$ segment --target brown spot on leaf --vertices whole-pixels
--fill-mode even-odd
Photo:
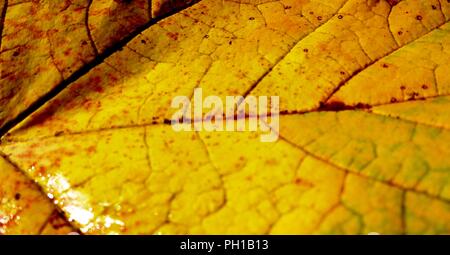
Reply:
[[[387,1],[392,7],[396,5],[401,1],[399,0],[387,0]]]
[[[314,184],[310,182],[300,178],[296,178],[294,181],[295,184],[299,186],[305,186],[310,188],[314,187]]]
[[[178,33],[168,32],[167,35],[169,37],[173,40],[177,40],[178,38]]]
[[[89,146],[86,150],[86,151],[88,154],[92,154],[96,152],[96,150],[97,150],[95,146]]]
[[[334,112],[347,110],[366,109],[370,109],[371,107],[370,105],[359,103],[355,105],[348,105],[343,102],[339,101],[330,101],[332,102],[321,103],[321,104],[318,110],[321,111],[336,111]]]

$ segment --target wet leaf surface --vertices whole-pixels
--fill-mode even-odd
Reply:
[[[2,182],[0,189],[0,234],[65,234],[75,231],[67,222],[63,216],[57,210],[57,209],[42,192],[38,186],[34,183],[19,170],[9,162],[0,156],[0,178]]]

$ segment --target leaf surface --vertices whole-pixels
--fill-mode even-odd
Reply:
[[[450,26],[450,2],[443,0],[418,0],[386,1],[376,0],[290,1],[243,0],[239,1],[204,0],[151,26],[74,82],[12,129],[3,137],[0,149],[9,159],[55,198],[55,203],[83,233],[183,233],[206,234],[212,233],[283,234],[291,233],[348,234],[365,234],[372,232],[387,234],[450,234],[450,120],[447,113],[449,108]],[[258,132],[174,132],[167,122],[173,114],[170,104],[173,97],[181,95],[191,97],[195,88],[202,88],[204,95],[280,96],[280,139],[274,143],[260,143]]]
[[[8,0],[2,0],[1,4],[2,8],[2,37],[0,41],[1,50],[0,54],[1,72],[0,102],[2,106],[0,110],[0,128],[9,127],[15,123],[17,118],[21,121],[21,115],[31,112],[40,106],[42,102],[51,97],[108,55],[132,36],[161,17],[194,2],[190,0],[178,0],[174,1],[160,0],[151,1],[141,0],[128,1],[120,0],[63,0],[59,1],[49,0],[30,1]]]
[[[66,234],[74,231],[72,227],[67,222],[60,214],[52,203],[48,200],[46,196],[42,194],[38,186],[34,183],[10,163],[2,157],[0,157],[0,178],[2,181],[0,188],[0,234]]]

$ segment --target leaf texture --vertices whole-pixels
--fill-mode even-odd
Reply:
[[[61,90],[91,66],[102,59],[130,37],[166,14],[194,2],[189,0],[180,0],[172,1],[162,0],[150,1],[142,0],[126,1],[104,0],[63,0],[59,1],[49,0],[30,1],[4,0],[0,3],[3,5],[1,52],[0,59],[2,85],[0,89],[0,127],[14,123],[16,118],[20,118],[21,113],[30,111],[39,106],[41,102]]]
[[[384,234],[450,234],[450,120],[448,116],[450,81],[447,74],[450,70],[450,3],[445,0],[408,0],[396,1],[374,0],[279,0],[203,0],[152,25],[70,84],[13,128],[1,139],[0,152],[54,198],[54,203],[82,233],[190,234],[366,234],[372,232]],[[260,132],[174,132],[168,121],[173,113],[170,104],[173,97],[181,95],[192,97],[194,88],[202,88],[204,95],[280,96],[280,139],[274,143],[260,143]],[[109,36],[116,27],[112,24],[108,29],[90,30],[96,46],[113,44]],[[11,83],[28,94],[33,91],[19,84],[30,84],[25,77]],[[8,108],[15,99],[8,99],[1,111],[9,116],[15,112]],[[41,77],[60,80],[48,84],[56,84],[62,80],[56,69],[55,74],[47,73]],[[6,15],[2,49],[11,26]],[[56,57],[61,61],[68,61],[71,57]],[[117,24],[110,15],[107,23]],[[30,54],[43,53],[34,49]],[[21,65],[19,70],[30,71]]]
[[[52,203],[41,192],[38,186],[34,183],[10,163],[2,157],[0,157],[0,167],[1,165],[0,177],[2,184],[0,187],[0,234],[66,234],[74,231],[72,227],[67,222],[60,214]]]

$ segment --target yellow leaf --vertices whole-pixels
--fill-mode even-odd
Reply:
[[[1,0],[0,4],[2,8],[2,37],[0,41],[1,51],[0,57],[2,86],[0,88],[0,127],[14,124],[15,118],[39,105],[40,100],[64,88],[65,84],[74,80],[76,76],[85,72],[88,67],[100,61],[121,43],[161,17],[194,1],[178,0],[174,1],[162,0],[151,1],[141,0],[127,1],[105,0],[87,0],[59,1],[50,0],[34,1]]]
[[[0,155],[0,179],[2,183],[0,187],[0,234],[65,234],[74,231],[59,214],[53,204],[50,203],[47,198],[40,190],[36,184],[31,181],[22,173]]]
[[[105,233],[200,234],[366,234],[372,232],[383,234],[450,234],[450,156],[449,81],[450,3],[444,0],[404,0],[400,1],[370,0],[295,1],[245,0],[236,1],[204,0],[154,24],[74,81],[59,83],[64,77],[51,84],[64,84],[64,89],[53,97],[47,97],[41,106],[12,128],[2,128],[7,132],[2,139],[0,151],[55,199],[56,205],[81,232],[89,234]],[[178,95],[192,98],[196,88],[201,88],[204,96],[280,96],[280,108],[278,140],[269,144],[260,141],[263,130],[239,132],[174,131],[170,124],[174,111],[171,107],[171,100]],[[14,111],[6,106],[1,109],[8,116]],[[55,78],[51,73],[45,73],[46,79]],[[108,23],[116,24],[112,17],[107,17]],[[248,116],[245,121],[250,122],[256,116]],[[71,58],[57,57],[63,62]]]

